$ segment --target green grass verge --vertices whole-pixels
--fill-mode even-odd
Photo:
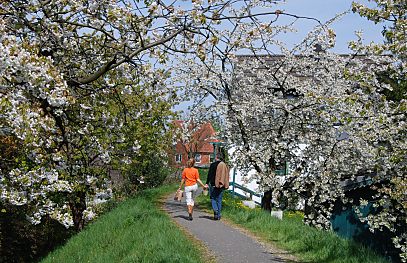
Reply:
[[[282,221],[278,219],[270,216],[270,214],[258,208],[254,209],[250,209],[242,205],[240,200],[236,198],[232,198],[230,194],[225,192],[223,202],[222,217],[227,219],[248,230],[263,241],[272,244],[293,254],[302,262],[324,262],[337,263],[341,262],[370,263],[388,262],[368,248],[347,239],[342,238],[330,231],[323,231],[306,225],[302,223],[302,215],[298,213],[285,213]],[[208,197],[201,196],[196,199],[201,208],[211,210],[210,202]]]
[[[198,171],[199,171],[200,179],[204,184],[206,183],[208,171],[210,169],[206,168],[199,168]]]
[[[159,209],[161,197],[175,191],[176,186],[171,185],[145,191],[132,198],[127,200],[120,204],[110,212],[103,215],[95,222],[89,225],[81,232],[70,239],[64,246],[59,248],[48,255],[42,262],[96,262],[100,263],[107,262],[204,262],[203,252],[176,226],[167,213]]]

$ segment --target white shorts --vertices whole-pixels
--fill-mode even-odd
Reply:
[[[198,186],[199,185],[195,184],[191,186],[186,186],[185,189],[186,202],[188,206],[189,205],[194,206],[194,202],[193,197],[194,197],[196,192],[198,188]]]

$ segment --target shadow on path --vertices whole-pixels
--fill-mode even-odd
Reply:
[[[198,217],[201,218],[207,219],[213,221],[215,221],[213,217],[214,216],[205,215]]]
[[[189,221],[188,216],[180,215],[176,216],[173,217],[175,218],[182,218]]]

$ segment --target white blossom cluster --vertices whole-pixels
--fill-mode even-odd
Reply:
[[[45,213],[51,215],[68,226],[95,216],[85,201],[110,187],[106,167],[119,164],[124,168],[132,164],[134,156],[148,143],[147,126],[158,137],[166,137],[165,132],[154,128],[167,120],[166,112],[172,104],[180,101],[181,88],[186,99],[201,103],[206,95],[215,99],[216,113],[224,115],[225,136],[236,148],[236,164],[247,171],[253,168],[258,172],[254,176],[265,189],[273,188],[275,198],[289,190],[307,198],[308,206],[313,208],[308,218],[312,224],[328,228],[334,200],[341,199],[344,203],[353,201],[346,198],[341,182],[354,179],[360,174],[368,174],[374,185],[382,185],[375,199],[382,211],[365,219],[372,228],[396,229],[400,222],[405,223],[406,205],[405,183],[406,159],[406,100],[392,102],[383,94],[394,87],[380,80],[378,75],[388,72],[393,78],[406,76],[405,6],[401,0],[375,1],[381,9],[377,12],[355,3],[353,10],[373,21],[395,20],[387,35],[388,43],[364,45],[361,40],[350,44],[356,54],[342,56],[329,51],[335,44],[335,32],[329,27],[341,15],[325,24],[314,18],[297,16],[278,9],[277,2],[264,0],[248,1],[213,0],[207,1],[160,1],[146,2],[97,0],[63,1],[0,1],[0,40],[0,108],[1,129],[6,131],[23,146],[15,168],[1,171],[1,199],[16,205],[30,204],[34,208],[29,218],[36,224]],[[283,43],[284,33],[296,32],[291,25],[306,20],[317,25],[304,41],[290,49]],[[277,179],[274,171],[286,162],[290,162],[291,172],[284,180]],[[393,240],[405,254],[406,235],[400,235]],[[285,24],[279,23],[282,16],[293,20]],[[189,129],[185,127],[184,139],[191,135]]]
[[[28,219],[34,223],[40,223],[43,216],[48,215],[67,226],[79,225],[81,218],[88,220],[94,217],[91,207],[87,207],[86,199],[104,192],[110,187],[110,180],[107,176],[107,170],[112,163],[123,161],[123,167],[131,165],[143,142],[143,126],[155,126],[149,120],[162,121],[156,116],[161,114],[164,121],[171,104],[171,90],[164,85],[167,71],[135,59],[137,66],[129,63],[128,55],[124,56],[120,49],[140,49],[140,45],[132,43],[133,39],[138,39],[143,30],[135,32],[133,26],[138,18],[128,5],[115,4],[110,1],[50,1],[48,6],[41,1],[33,1],[27,4],[6,2],[0,3],[0,9],[5,10],[0,17],[0,95],[1,136],[5,134],[22,146],[13,168],[0,171],[0,200],[12,205],[28,207]],[[115,70],[88,81],[84,79],[113,58],[122,62],[115,65]],[[147,28],[148,20],[140,19],[136,25]],[[58,11],[71,13],[65,17],[60,17]],[[163,135],[163,131],[157,128],[156,135]],[[111,40],[108,44],[100,32]]]
[[[393,55],[396,61],[392,64],[393,68],[388,72],[389,78],[395,80],[395,93],[400,95],[396,99],[392,108],[398,108],[400,113],[405,116],[407,111],[405,83],[407,66],[406,62],[407,46],[407,7],[404,0],[388,0],[386,1],[374,0],[374,5],[367,6],[359,2],[353,2],[352,7],[353,11],[368,19],[375,23],[382,22],[386,23],[383,33],[385,40],[383,43],[370,43],[367,45],[363,43],[363,35],[359,33],[358,40],[350,43],[350,47],[357,52],[379,55]],[[393,240],[395,247],[401,249],[400,257],[403,262],[407,262],[407,233],[406,229],[407,221],[407,196],[406,155],[407,157],[406,146],[407,136],[405,130],[405,118],[402,118],[400,125],[403,130],[393,129],[399,124],[393,123],[386,129],[394,139],[391,146],[390,163],[386,165],[395,172],[391,178],[389,184],[385,184],[382,188],[378,190],[382,199],[378,201],[378,206],[381,211],[377,216],[365,218],[372,230],[380,229],[384,226],[393,232],[396,225],[402,225],[401,234],[397,235]],[[401,216],[395,217],[396,214]]]
[[[224,113],[226,124],[224,128],[226,136],[236,148],[234,159],[240,170],[248,172],[254,168],[258,174],[254,176],[264,190],[273,189],[274,203],[281,194],[304,197],[308,209],[306,221],[312,225],[328,229],[335,203],[340,200],[345,204],[358,205],[359,201],[347,198],[344,182],[348,180],[353,181],[359,176],[371,181],[370,185],[378,194],[371,199],[378,200],[378,213],[369,215],[365,220],[372,229],[387,229],[393,232],[406,226],[406,194],[405,190],[406,148],[406,100],[395,102],[387,99],[383,93],[393,88],[379,79],[379,74],[385,72],[400,71],[399,57],[393,55],[367,51],[357,54],[341,55],[328,51],[335,43],[335,34],[328,24],[317,26],[304,41],[289,51],[284,44],[273,40],[280,31],[272,26],[267,30],[258,30],[260,23],[237,23],[232,32],[224,30],[218,40],[228,43],[217,52],[206,52],[205,60],[184,56],[179,59],[185,64],[179,71],[177,80],[193,90],[212,95],[215,99],[216,111]],[[282,181],[273,171],[282,168],[287,161],[290,166],[290,172]],[[397,246],[405,248],[405,234],[397,232]],[[270,50],[278,46],[282,52],[277,56]],[[247,55],[238,55],[245,50]]]

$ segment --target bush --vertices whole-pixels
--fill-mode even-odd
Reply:
[[[163,184],[164,180],[171,174],[171,169],[167,168],[165,162],[164,164],[163,158],[158,155],[159,154],[154,153],[150,155],[144,155],[140,157],[139,162],[131,167],[126,177],[130,184],[134,185],[137,191],[144,189],[153,188],[157,187]]]

